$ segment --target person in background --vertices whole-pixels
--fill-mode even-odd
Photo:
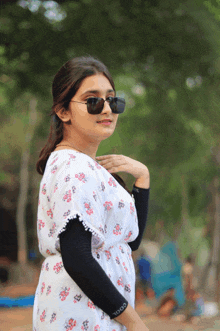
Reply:
[[[184,264],[182,268],[183,284],[187,300],[189,298],[190,292],[193,288],[193,260],[191,256],[188,256],[186,259]]]
[[[204,314],[204,306],[205,308],[204,300],[200,294],[194,290],[191,290],[189,294],[189,300],[190,300],[192,304],[190,308],[187,312],[186,315],[186,321],[190,321],[194,324],[198,324],[197,323],[202,315]]]
[[[45,259],[43,263],[35,298],[33,313],[33,331],[85,330],[90,331],[147,331],[148,329],[142,321],[134,308],[135,292],[135,271],[131,253],[138,249],[145,229],[147,218],[149,190],[149,171],[145,165],[124,155],[105,155],[96,157],[97,150],[101,141],[112,135],[115,129],[119,114],[123,113],[125,108],[125,100],[117,96],[113,80],[106,66],[98,60],[91,57],[82,57],[72,59],[63,65],[55,76],[52,88],[53,96],[52,119],[51,129],[48,141],[42,150],[37,165],[38,172],[43,176],[40,184],[37,225],[40,251]],[[116,173],[118,172],[130,173],[135,179],[131,197],[122,179]]]
[[[151,264],[149,259],[146,255],[142,254],[141,255],[137,260],[136,262],[137,266],[137,269],[139,277],[139,281],[143,290],[145,296],[148,288],[152,288],[151,279]]]

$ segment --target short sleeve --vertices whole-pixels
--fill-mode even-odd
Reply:
[[[81,157],[69,166],[65,167],[59,177],[56,193],[54,195],[55,212],[56,224],[56,232],[57,236],[56,243],[56,249],[60,252],[59,236],[66,228],[66,226],[71,219],[78,217],[79,221],[81,221],[85,229],[92,233],[92,242],[96,247],[100,247],[104,242],[104,236],[103,232],[104,224],[104,214],[101,209],[103,205],[101,193],[99,189],[99,177],[97,173],[99,169],[95,167],[96,163],[94,160],[94,166],[88,161],[86,157]]]

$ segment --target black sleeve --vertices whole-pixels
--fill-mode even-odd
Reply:
[[[111,281],[97,261],[93,257],[91,251],[91,240],[92,236],[91,232],[85,230],[85,229],[81,222],[77,218],[69,221],[65,230],[65,231],[60,234],[60,240],[61,254],[63,261],[64,268],[70,276],[82,290],[93,302],[96,305],[109,315],[111,319],[112,319],[118,316],[126,309],[128,302],[120,293]]]
[[[132,250],[133,251],[137,250],[139,248],[147,222],[148,209],[149,193],[150,189],[139,188],[134,185],[133,188],[132,193],[134,196],[135,201],[135,205],[137,212],[138,219],[139,233],[138,237],[132,242],[128,243]]]

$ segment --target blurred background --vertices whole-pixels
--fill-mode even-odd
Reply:
[[[220,183],[219,179],[220,149],[220,0],[130,0],[103,0],[47,1],[33,0],[5,1],[1,2],[0,27],[0,115],[0,151],[1,155],[0,174],[0,295],[5,296],[8,288],[13,284],[35,286],[43,259],[38,250],[36,223],[39,184],[41,179],[34,167],[48,134],[50,121],[50,110],[52,105],[51,88],[53,77],[63,63],[75,56],[90,55],[97,57],[107,65],[115,80],[117,95],[126,98],[126,112],[120,116],[117,129],[112,137],[102,142],[97,155],[113,153],[123,154],[139,160],[148,166],[151,174],[151,190],[149,219],[144,238],[148,242],[153,242],[162,247],[169,242],[176,243],[180,265],[190,256],[193,262],[194,285],[207,299],[220,304]],[[131,187],[134,179],[125,174],[120,174]],[[140,251],[133,258],[138,259]]]

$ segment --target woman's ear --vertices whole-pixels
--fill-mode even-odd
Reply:
[[[58,116],[62,122],[66,122],[70,121],[71,115],[70,111],[65,108],[63,108],[59,109],[56,113],[57,117]]]

